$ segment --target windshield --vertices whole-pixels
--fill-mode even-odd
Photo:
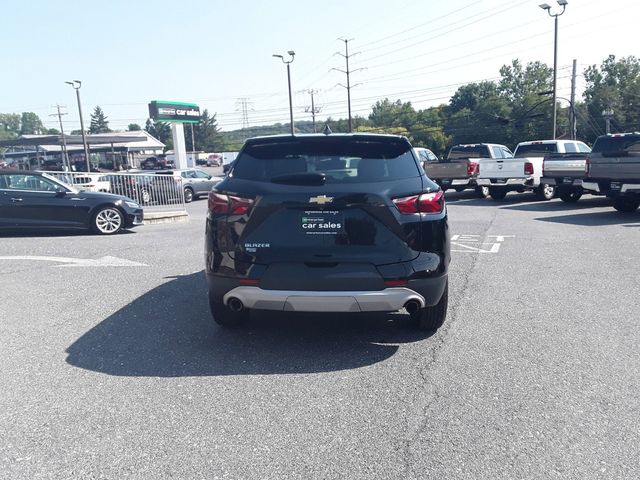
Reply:
[[[452,147],[449,153],[447,158],[450,160],[456,159],[477,158],[491,158],[491,156],[488,147],[485,145],[467,145],[463,146],[456,146]]]
[[[327,141],[323,139],[310,141],[254,144],[248,145],[238,157],[233,172],[233,177],[248,180],[269,182],[284,176],[304,176],[323,175],[325,183],[356,183],[389,181],[421,176],[410,146],[407,142],[337,140]]]

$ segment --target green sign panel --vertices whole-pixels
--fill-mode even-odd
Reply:
[[[151,101],[149,104],[149,114],[152,119],[160,121],[171,122],[194,123],[199,123],[200,119],[200,110],[198,105],[189,103],[162,101]]]

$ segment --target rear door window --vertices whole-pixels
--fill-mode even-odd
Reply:
[[[571,143],[566,143],[565,145],[565,149],[566,153],[577,153],[578,151],[577,147],[575,144]]]
[[[504,158],[503,153],[501,148],[496,146],[493,146],[491,147],[493,152],[494,158]]]
[[[408,142],[394,142],[361,140],[348,140],[338,139],[334,141],[293,141],[279,143],[273,142],[250,144],[246,146],[236,160],[232,177],[246,180],[270,182],[279,177],[300,174],[324,174],[326,184],[381,182],[416,177],[421,175]]]

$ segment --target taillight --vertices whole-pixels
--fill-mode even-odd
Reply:
[[[429,214],[440,213],[443,211],[445,203],[443,192],[441,190],[435,192],[393,199],[393,202],[402,214],[425,213],[431,213]]]
[[[208,196],[208,207],[210,212],[221,214],[226,214],[241,215],[247,213],[253,204],[253,200],[240,197],[223,194],[215,192],[210,192]]]
[[[529,162],[525,162],[524,169],[524,170],[525,175],[533,175],[534,173],[534,168],[533,164]]]
[[[479,174],[479,163],[469,162],[467,166],[467,176],[472,176],[476,174]]]

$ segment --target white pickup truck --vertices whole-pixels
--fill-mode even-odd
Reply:
[[[533,191],[540,200],[549,200],[555,196],[556,186],[542,182],[544,156],[556,153],[574,153],[589,151],[589,147],[582,142],[570,140],[543,140],[523,142],[519,143],[514,152],[514,159],[483,159],[480,163],[480,173],[477,180],[478,185],[488,187],[490,196],[494,199],[499,200],[503,199],[509,191],[516,191],[520,192]]]

